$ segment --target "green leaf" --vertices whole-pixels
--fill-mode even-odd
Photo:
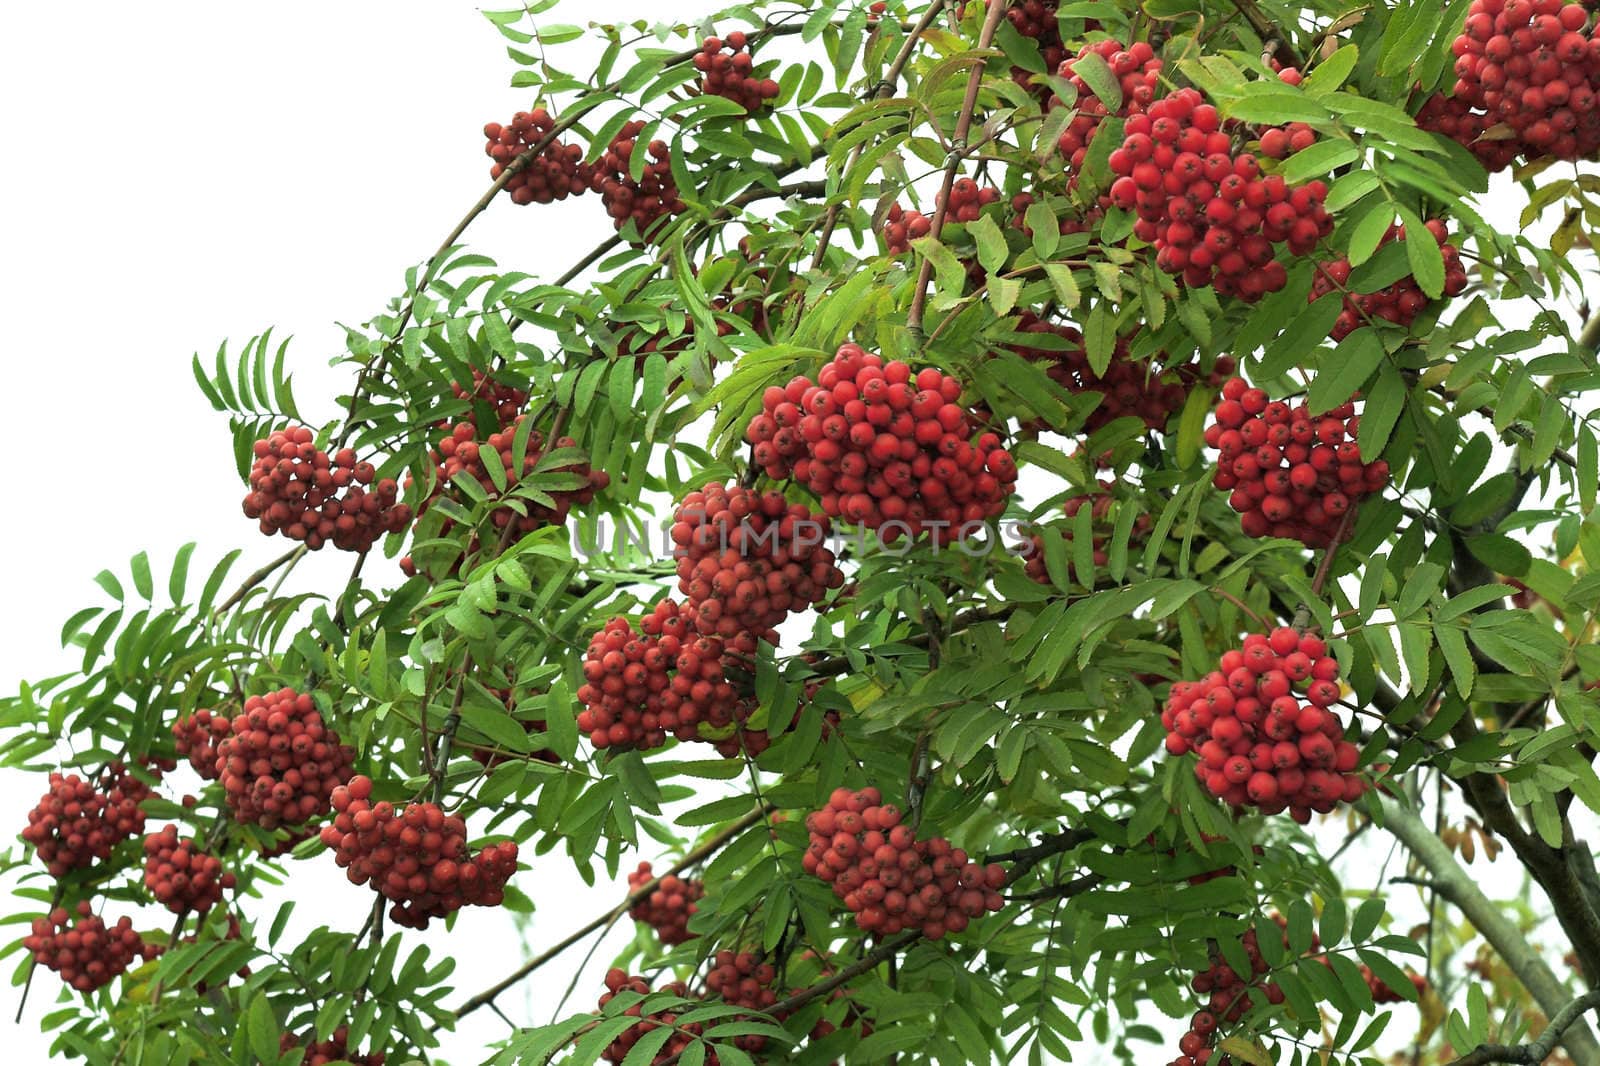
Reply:
[[[1343,308],[1343,296],[1338,291],[1323,295],[1300,311],[1277,338],[1267,346],[1262,356],[1258,373],[1263,380],[1278,377],[1294,367],[1306,365],[1308,354],[1317,348],[1334,324]]]
[[[976,241],[980,263],[990,274],[998,272],[1007,260],[1009,253],[1005,238],[991,215],[985,214],[967,225],[967,229]]]
[[[1360,158],[1361,153],[1356,146],[1342,139],[1331,139],[1318,142],[1296,153],[1286,161],[1280,173],[1284,180],[1292,184],[1299,184],[1353,162]]]
[[[1332,54],[1319,61],[1300,85],[1301,91],[1314,95],[1321,95],[1338,89],[1353,71],[1359,57],[1359,52],[1356,44],[1345,44]]]
[[[1348,259],[1352,267],[1357,267],[1368,260],[1376,250],[1394,220],[1394,208],[1388,201],[1378,200],[1372,205],[1353,226],[1349,238]]]
[[[1439,299],[1443,294],[1444,278],[1444,264],[1439,243],[1427,229],[1420,218],[1409,208],[1403,206],[1398,209],[1407,233],[1404,240],[1407,257],[1414,279],[1423,292],[1432,299]]]
[[[1115,114],[1120,110],[1123,98],[1120,83],[1104,58],[1094,52],[1086,52],[1071,60],[1073,72],[1084,81],[1109,114]]]
[[[1409,392],[1407,385],[1391,362],[1386,361],[1380,366],[1377,380],[1367,394],[1361,417],[1358,433],[1358,444],[1362,457],[1369,462],[1383,453],[1401,413],[1405,407]]]
[[[1350,400],[1383,361],[1386,353],[1376,332],[1371,327],[1362,326],[1345,337],[1334,350],[1323,358],[1319,372],[1312,382],[1308,397],[1308,405],[1313,415],[1318,415]]]
[[[1105,304],[1097,303],[1091,310],[1084,330],[1086,350],[1091,370],[1098,378],[1105,374],[1115,350],[1116,340],[1114,321]]]
[[[265,993],[259,992],[252,998],[247,1010],[245,1020],[251,1050],[262,1062],[277,1062],[281,1026],[274,1015]]]

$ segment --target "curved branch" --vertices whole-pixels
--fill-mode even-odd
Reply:
[[[1430,883],[1443,898],[1458,908],[1527,988],[1542,1010],[1552,1017],[1558,1016],[1568,999],[1567,992],[1553,971],[1501,909],[1491,902],[1429,827],[1415,814],[1379,792],[1376,796],[1383,813],[1384,827],[1401,841],[1430,874]],[[1586,1023],[1574,1019],[1566,1033],[1565,1046],[1577,1066],[1600,1066],[1600,1048]]]
[[[1600,1007],[1600,992],[1590,992],[1570,1002],[1553,1017],[1538,1039],[1529,1043],[1512,1046],[1483,1044],[1466,1055],[1454,1060],[1445,1066],[1484,1066],[1491,1063],[1522,1064],[1537,1066],[1552,1054],[1560,1044],[1565,1033],[1580,1020],[1583,1014]]]

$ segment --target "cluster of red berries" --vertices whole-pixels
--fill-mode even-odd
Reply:
[[[175,914],[204,913],[220,900],[224,889],[232,890],[236,882],[233,872],[224,872],[220,859],[203,851],[195,839],[180,839],[177,828],[170,825],[159,832],[148,835],[144,840],[145,864],[144,884],[156,899]]]
[[[1294,538],[1312,548],[1328,547],[1351,524],[1347,513],[1367,496],[1382,490],[1389,480],[1389,465],[1382,459],[1364,463],[1357,442],[1360,420],[1348,402],[1314,418],[1305,403],[1293,408],[1281,401],[1270,401],[1263,390],[1250,388],[1236,377],[1225,384],[1212,424],[1205,429],[1204,441],[1220,453],[1212,484],[1230,492],[1229,505],[1241,514],[1241,526],[1246,535]]]
[[[1017,346],[1013,349],[1024,358],[1043,364],[1046,374],[1069,393],[1098,392],[1103,396],[1098,406],[1086,417],[1083,429],[1090,434],[1121,417],[1138,417],[1152,430],[1163,432],[1172,416],[1182,409],[1192,388],[1201,383],[1217,388],[1235,371],[1236,363],[1230,355],[1217,357],[1210,372],[1203,375],[1197,362],[1163,368],[1150,358],[1135,358],[1131,353],[1132,335],[1118,338],[1111,358],[1103,374],[1094,373],[1082,333],[1073,326],[1041,319],[1030,312],[1022,315],[1017,332],[1057,338],[1048,346]]]
[[[815,382],[803,375],[765,392],[762,412],[749,423],[745,438],[754,445],[754,460],[773,478],[793,477],[819,496],[825,513],[877,531],[886,542],[930,532],[937,543],[951,543],[963,524],[984,522],[1002,513],[1017,481],[1016,463],[993,432],[984,432],[972,443],[973,419],[958,402],[962,390],[959,380],[931,366],[916,373],[902,361],[886,361],[850,342],[840,347],[834,360],[821,368]]]
[[[1465,100],[1436,93],[1427,98],[1415,117],[1418,128],[1443,134],[1470,150],[1488,171],[1497,172],[1508,168],[1524,149],[1519,140],[1484,137],[1485,132],[1497,124],[1492,117],[1474,110]]]
[[[474,855],[467,852],[465,822],[458,816],[446,815],[435,802],[413,803],[398,810],[387,801],[370,803],[373,782],[360,774],[333,791],[334,822],[321,831],[321,838],[353,884],[367,883],[394,904],[390,916],[401,927],[424,929],[432,918],[443,918],[465,905],[496,906],[502,902],[504,886],[517,867],[517,844],[508,841],[488,846]]]
[[[1565,160],[1591,158],[1600,148],[1600,38],[1593,35],[1588,11],[1579,3],[1560,0],[1472,0],[1462,32],[1452,43],[1457,76],[1452,95],[1472,108],[1484,111],[1489,124],[1505,123],[1514,134],[1521,154],[1531,159],[1547,156]]]
[[[1242,945],[1251,965],[1251,974],[1239,974],[1216,952],[1209,968],[1196,974],[1191,981],[1192,990],[1205,999],[1205,1005],[1193,1015],[1189,1030],[1179,1040],[1180,1055],[1169,1066],[1226,1066],[1231,1061],[1226,1055],[1214,1058],[1220,1027],[1225,1023],[1237,1022],[1249,1010],[1258,1004],[1256,996],[1270,1004],[1281,1004],[1286,996],[1277,983],[1264,980],[1270,968],[1261,953],[1256,931],[1252,928],[1243,933]],[[1280,916],[1274,916],[1280,927],[1286,924]],[[1284,946],[1288,947],[1288,937],[1284,933]]]
[[[906,929],[918,929],[931,940],[964,930],[970,921],[1005,905],[999,890],[1006,882],[1006,871],[997,864],[984,865],[970,861],[966,853],[942,838],[918,840],[912,827],[902,823],[899,809],[882,803],[880,790],[870,787],[857,792],[836,788],[824,809],[808,814],[806,821],[810,842],[801,862],[805,870],[831,884],[835,895],[854,913],[856,923],[863,931],[891,935]]]
[[[1163,64],[1147,41],[1139,41],[1127,46],[1116,40],[1108,38],[1082,46],[1076,57],[1066,59],[1059,64],[1059,76],[1076,89],[1076,101],[1068,105],[1057,96],[1052,97],[1051,106],[1070,106],[1074,109],[1074,114],[1058,137],[1058,148],[1073,174],[1074,181],[1086,158],[1088,146],[1109,111],[1075,70],[1075,64],[1093,53],[1104,60],[1120,84],[1122,101],[1116,115],[1123,117],[1141,113],[1155,100]]]
[[[776,977],[775,967],[751,952],[722,949],[715,953],[705,979],[707,997],[715,997],[730,1005],[745,1008],[754,1012],[768,1013],[779,998],[772,984]],[[740,1050],[757,1055],[767,1048],[768,1036],[758,1033],[736,1036],[731,1043]],[[780,1023],[784,1017],[781,1012],[775,1016]]]
[[[724,646],[717,638],[694,634],[689,614],[668,598],[642,617],[637,632],[626,618],[614,617],[592,638],[583,663],[585,682],[576,695],[585,708],[577,716],[577,725],[594,747],[645,751],[664,745],[669,734],[686,741],[702,739],[702,729],[721,731],[738,725],[750,710],[724,674]]]
[[[754,76],[754,58],[747,49],[747,35],[741,31],[732,31],[725,38],[705,37],[701,50],[693,59],[694,68],[702,72],[701,89],[704,94],[721,96],[739,104],[752,114],[768,104],[780,94],[780,85],[775,79]]]
[[[1374,292],[1361,294],[1344,291],[1344,307],[1328,335],[1339,341],[1370,319],[1381,319],[1408,327],[1428,304],[1429,299],[1410,274],[1403,278]],[[1439,245],[1445,268],[1443,292],[1446,297],[1458,296],[1467,286],[1467,274],[1458,250],[1447,242],[1447,232],[1444,222],[1434,219],[1425,224]],[[1308,302],[1330,292],[1343,291],[1352,271],[1348,257],[1318,265]],[[1392,241],[1406,238],[1403,225],[1391,225],[1379,243],[1379,247]]]
[[[270,829],[283,825],[297,825],[325,814],[334,788],[350,777],[355,753],[325,723],[310,694],[284,688],[266,695],[248,698],[241,713],[232,720],[230,734],[217,744],[216,770],[226,792],[226,801],[236,820]]]
[[[659,883],[629,910],[630,917],[653,928],[662,944],[670,946],[683,943],[693,937],[687,927],[689,919],[697,912],[697,901],[704,896],[704,883],[695,879],[683,879],[670,874],[661,878]],[[639,891],[655,879],[650,862],[641,862],[636,870],[627,876],[631,894]]]
[[[155,947],[144,942],[127,916],[108,928],[102,918],[93,915],[89,901],[80,901],[76,908],[78,919],[70,924],[71,916],[65,908],[57,907],[46,917],[33,919],[30,935],[23,939],[23,945],[37,963],[57,972],[65,983],[86,994],[105,986],[122,973],[137,959],[152,959],[158,953]]]
[[[631,217],[642,238],[649,239],[661,218],[682,212],[686,207],[679,197],[672,171],[669,146],[658,139],[641,146],[636,139],[646,124],[640,120],[633,120],[624,125],[596,164],[591,186],[601,194],[603,204],[619,231]],[[647,151],[650,159],[638,181],[631,176],[631,159],[635,151]]]
[[[928,235],[932,228],[932,218],[914,209],[905,208],[897,203],[890,207],[881,231],[889,255],[899,255],[910,251],[912,241]],[[962,177],[952,183],[945,215],[947,223],[970,223],[977,220],[983,208],[1000,200],[1000,191],[992,186],[981,186],[971,177]],[[936,203],[945,203],[944,193],[942,189],[936,197]]]
[[[1093,526],[1092,551],[1094,565],[1098,568],[1106,566],[1109,561],[1107,546],[1111,531],[1108,525],[1111,508],[1116,501],[1114,494],[1115,482],[1102,479],[1097,489],[1087,493],[1067,498],[1062,505],[1063,512],[1068,521],[1062,532],[1069,545],[1073,542],[1075,529],[1074,521],[1085,506],[1089,507]],[[1026,576],[1037,582],[1046,585],[1051,584],[1046,562],[1043,534],[1034,534],[1031,538],[1031,548],[1023,553]],[[1130,539],[1142,539],[1153,526],[1148,512],[1140,512],[1131,529]]]
[[[1269,127],[1261,131],[1259,137],[1259,149],[1261,154],[1273,159],[1282,160],[1293,154],[1304,150],[1316,142],[1317,137],[1313,128],[1306,123],[1290,123],[1282,127]]]
[[[22,839],[32,845],[52,876],[59,877],[109,858],[113,847],[143,831],[146,819],[140,803],[152,793],[149,787],[119,764],[110,765],[97,784],[73,774],[50,773],[48,790],[28,815],[28,824],[21,832]]]
[[[883,224],[882,233],[887,252],[891,255],[900,255],[910,251],[912,241],[926,236],[931,232],[932,219],[918,211],[905,208],[896,202],[890,208]]]
[[[832,530],[828,518],[799,503],[791,504],[777,491],[762,493],[737,485],[730,489],[720,483],[711,483],[687,494],[678,506],[670,532],[684,610],[699,633],[723,640],[734,652],[754,654],[757,640],[777,644],[776,626],[792,611],[803,610],[821,601],[830,589],[842,587],[844,579],[826,542]]]
[[[280,1036],[280,1053],[285,1053],[299,1047],[306,1048],[300,1066],[378,1066],[385,1066],[386,1058],[384,1053],[378,1052],[362,1055],[348,1050],[348,1028],[340,1025],[327,1041],[315,1041],[315,1033],[310,1033],[302,1040],[286,1033]]]
[[[594,181],[593,167],[583,162],[584,152],[581,146],[552,140],[507,180],[504,188],[514,203],[523,205],[534,203],[546,204],[584,193]],[[555,120],[545,108],[537,108],[531,112],[518,112],[508,124],[488,123],[483,131],[487,141],[484,152],[494,160],[490,177],[498,179],[513,160],[540,144],[554,130]]]
[[[178,753],[186,758],[195,771],[205,780],[215,780],[218,775],[217,766],[218,746],[231,732],[231,717],[202,708],[177,720],[172,727]]]
[[[1110,154],[1109,166],[1119,176],[1110,189],[1111,200],[1119,207],[1136,211],[1135,236],[1157,248],[1157,265],[1167,273],[1180,274],[1191,289],[1211,284],[1219,293],[1253,301],[1286,285],[1286,271],[1275,258],[1275,244],[1286,243],[1292,254],[1307,255],[1333,229],[1333,219],[1323,206],[1328,187],[1320,179],[1291,189],[1280,175],[1263,175],[1254,154],[1234,154],[1232,139],[1223,129],[1220,114],[1193,88],[1184,88],[1153,102],[1145,111],[1126,119],[1123,145]]]
[[[249,476],[250,491],[243,500],[244,514],[258,520],[264,535],[280,533],[315,550],[328,541],[344,551],[367,552],[381,535],[403,531],[412,518],[410,506],[397,502],[398,484],[388,477],[373,484],[375,470],[370,463],[357,461],[354,450],[345,447],[333,456],[315,447],[311,429],[291,426],[254,443],[255,461]]]
[[[676,1061],[688,1048],[696,1043],[704,1027],[699,1023],[678,1024],[679,1008],[663,1008],[645,1014],[642,1001],[626,1008],[622,1014],[640,1020],[617,1035],[602,1054],[604,1060],[619,1066],[628,1058],[635,1045],[649,1032],[662,1027],[672,1029],[672,1034],[651,1059],[652,1066],[671,1060]],[[632,992],[645,997],[653,993],[673,996],[681,999],[688,998],[687,986],[681,981],[670,982],[655,990],[644,977],[630,975],[618,968],[611,968],[605,978],[606,992],[599,998],[599,1007],[603,1010],[619,993]],[[715,1066],[716,1055],[712,1053],[705,1058],[708,1065]]]
[[[1237,809],[1253,805],[1268,815],[1288,810],[1297,822],[1308,822],[1311,812],[1328,813],[1340,802],[1354,802],[1366,791],[1367,783],[1356,772],[1359,750],[1344,739],[1344,725],[1331,707],[1340,698],[1339,666],[1321,638],[1281,626],[1268,634],[1248,634],[1240,648],[1223,654],[1219,668],[1199,681],[1174,683],[1163,709],[1162,722],[1167,731],[1166,748],[1174,757],[1197,753],[1196,775],[1210,793]]]

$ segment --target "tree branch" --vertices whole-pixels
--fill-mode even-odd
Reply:
[[[947,0],[934,0],[909,35],[881,81],[874,88],[868,99],[883,100],[892,95],[907,64],[913,55],[921,35],[937,17]],[[813,271],[821,266],[843,205],[842,199],[830,205],[825,216],[811,264]],[[868,142],[864,141],[854,147],[844,169],[845,174],[853,169],[864,152]]]
[[[594,919],[544,952],[522,964],[510,975],[464,1002],[453,1014],[457,1020],[486,1005],[491,1005],[496,997],[592,933],[605,927],[654,892],[664,878],[678,874],[718,851],[737,836],[763,820],[777,808],[769,805],[756,810],[733,823],[685,855],[681,860],[629,895],[617,906]]]
[[[1569,996],[1554,972],[1500,908],[1490,901],[1442,842],[1417,815],[1379,792],[1375,798],[1382,808],[1385,828],[1401,841],[1431,876],[1431,883],[1440,896],[1458,908],[1523,983],[1543,1011],[1552,1017],[1559,1015]],[[1600,1048],[1586,1023],[1574,1019],[1564,1043],[1576,1066],[1600,1066]]]
[[[948,210],[948,204],[956,172],[965,157],[969,135],[987,62],[979,57],[970,73],[961,109],[955,125],[929,236],[936,241],[940,238]],[[917,277],[913,299],[907,318],[907,328],[919,348],[922,342],[923,323],[928,291],[933,271],[932,260],[924,256]],[[989,6],[976,48],[980,51],[989,49],[1007,5],[993,1]]]
[[[1600,1006],[1600,993],[1592,991],[1570,1002],[1554,1015],[1538,1039],[1529,1043],[1512,1046],[1483,1044],[1466,1055],[1454,1060],[1445,1066],[1485,1066],[1492,1063],[1523,1064],[1537,1066],[1552,1054],[1560,1044],[1565,1033],[1580,1020],[1583,1014]]]

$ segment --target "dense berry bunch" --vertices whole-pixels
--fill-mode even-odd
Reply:
[[[354,450],[345,447],[333,456],[315,447],[309,427],[288,427],[254,443],[255,461],[249,476],[250,491],[242,502],[245,515],[259,520],[261,531],[269,536],[278,532],[315,550],[330,541],[340,550],[367,552],[381,535],[403,531],[411,520],[411,508],[397,501],[398,485],[389,477],[373,483],[376,472],[370,463],[357,461]]]
[[[737,652],[754,654],[756,639],[777,644],[776,626],[792,611],[803,610],[823,600],[828,590],[842,587],[843,577],[826,542],[832,530],[827,515],[813,513],[804,504],[789,504],[780,492],[759,493],[744,487],[711,483],[687,494],[678,506],[670,532],[685,612],[699,633],[722,639]]]
[[[858,792],[836,788],[825,808],[806,816],[810,844],[802,860],[804,869],[831,884],[835,895],[855,914],[856,924],[864,931],[890,935],[905,929],[918,929],[932,940],[966,928],[970,920],[1004,907],[999,891],[1007,877],[999,864],[980,865],[942,838],[917,841],[913,827],[902,823],[899,809],[882,803],[881,792],[870,787]]]
[[[648,1032],[663,1027],[671,1028],[673,1033],[650,1060],[653,1065],[675,1060],[695,1042],[704,1028],[699,1023],[677,1024],[678,1009],[665,1008],[645,1014],[642,1002],[633,1004],[623,1011],[624,1016],[638,1018],[639,1022],[620,1032],[601,1055],[605,1060],[619,1066],[627,1059],[631,1050]],[[680,981],[669,982],[659,989],[652,989],[646,978],[629,975],[621,969],[614,968],[607,972],[605,980],[606,992],[599,998],[599,1006],[602,1010],[620,993],[631,992],[647,996],[653,992],[682,999],[687,997],[687,987]],[[715,1054],[708,1054],[706,1061],[711,1066],[715,1066]]]
[[[549,203],[584,193],[593,183],[593,167],[584,163],[582,146],[552,140],[506,181],[504,189],[516,204]],[[514,159],[542,143],[555,127],[555,121],[545,108],[537,108],[531,112],[518,112],[507,125],[490,122],[483,128],[487,141],[485,151],[494,161],[490,177],[498,179]]]
[[[1462,32],[1452,43],[1457,78],[1452,95],[1471,107],[1485,112],[1489,123],[1509,125],[1527,158],[1550,157],[1567,160],[1590,158],[1600,149],[1600,38],[1593,37],[1588,13],[1582,5],[1554,0],[1472,0]]]
[[[762,413],[752,419],[745,438],[755,445],[754,458],[773,478],[793,477],[819,496],[825,513],[880,532],[885,541],[929,532],[939,544],[957,539],[961,525],[986,521],[1002,513],[1016,483],[1016,464],[995,433],[982,433],[973,443],[973,418],[959,403],[961,382],[933,367],[914,373],[905,362],[888,361],[847,342],[814,381],[802,376],[765,391]]]
[[[596,164],[591,186],[602,195],[602,203],[620,231],[631,217],[641,237],[649,238],[660,219],[681,212],[687,207],[679,198],[671,167],[669,146],[663,141],[655,140],[640,146],[636,139],[644,128],[645,122],[636,119],[624,125]],[[636,180],[630,175],[631,159],[635,151],[648,151],[649,159],[640,178]]]
[[[670,874],[661,878],[659,883],[629,910],[630,917],[653,928],[662,944],[670,946],[685,942],[694,936],[687,929],[688,921],[698,910],[696,901],[704,896],[704,883],[695,879],[683,879]],[[636,870],[628,875],[630,894],[638,891],[655,879],[650,862],[641,862]]]
[[[1114,494],[1115,482],[1103,479],[1095,491],[1067,498],[1061,506],[1068,521],[1062,532],[1069,545],[1070,553],[1075,531],[1074,521],[1085,506],[1089,507],[1093,527],[1092,546],[1093,560],[1096,568],[1105,567],[1110,560],[1107,552],[1108,540],[1111,534],[1110,511],[1116,500]],[[1034,534],[1031,538],[1031,546],[1023,555],[1026,575],[1035,581],[1048,586],[1051,582],[1046,566],[1043,534]],[[1129,539],[1138,540],[1147,535],[1152,526],[1151,516],[1146,512],[1142,512],[1135,518]]]
[[[58,877],[109,858],[112,850],[118,843],[144,831],[145,815],[139,804],[150,795],[150,788],[119,764],[112,764],[101,777],[99,787],[75,774],[50,773],[48,790],[28,816],[28,824],[21,832],[22,839],[32,845],[52,876]]]
[[[131,918],[123,917],[109,929],[100,917],[94,916],[89,902],[81,901],[76,906],[77,920],[69,925],[71,916],[65,908],[57,907],[47,916],[32,921],[31,934],[22,940],[25,950],[31,952],[35,962],[57,972],[64,982],[80,992],[88,993],[107,985],[137,959],[151,959],[158,953],[153,946],[145,943],[132,926]]]
[[[504,886],[517,867],[517,844],[509,841],[491,845],[474,855],[467,852],[465,823],[457,816],[445,814],[436,803],[416,803],[397,809],[387,801],[371,804],[372,780],[359,775],[334,790],[331,803],[336,813],[333,823],[322,830],[321,838],[354,885],[366,883],[395,904],[389,914],[397,924],[410,928],[424,929],[432,918],[444,917],[465,905],[496,906],[502,902]]]
[[[1241,525],[1247,536],[1291,537],[1313,548],[1327,547],[1350,525],[1348,512],[1367,496],[1382,490],[1390,477],[1386,460],[1363,461],[1357,442],[1360,419],[1349,402],[1313,418],[1305,404],[1292,408],[1235,378],[1226,383],[1212,423],[1205,431],[1205,442],[1220,452],[1213,482],[1217,488],[1230,491],[1229,504],[1241,514]]]
[[[216,780],[218,746],[231,732],[231,717],[202,708],[178,720],[172,727],[178,753],[186,758],[197,773],[206,780]]]
[[[981,186],[971,177],[962,177],[952,182],[946,210],[946,220],[955,223],[971,223],[978,219],[984,207],[999,201],[1001,192],[993,186]],[[945,202],[942,193],[936,197],[936,202]]]
[[[576,722],[594,747],[645,750],[662,746],[670,733],[681,740],[699,740],[702,727],[720,729],[733,725],[748,711],[734,686],[724,677],[722,641],[693,633],[688,614],[670,599],[661,601],[640,620],[638,632],[626,618],[613,618],[592,638],[584,662],[585,683],[576,694],[584,706]]]
[[[1169,1066],[1226,1066],[1231,1060],[1226,1056],[1215,1057],[1214,1048],[1220,1038],[1220,1026],[1237,1021],[1249,1010],[1264,1003],[1281,1004],[1285,997],[1281,986],[1264,979],[1270,968],[1262,955],[1256,931],[1252,928],[1244,933],[1241,946],[1252,967],[1249,974],[1237,974],[1217,950],[1213,953],[1210,967],[1194,976],[1190,986],[1204,1000],[1204,1006],[1192,1016],[1190,1029],[1179,1040],[1180,1055]],[[1288,947],[1288,938],[1284,933],[1284,946]]]
[[[702,72],[701,91],[706,94],[722,96],[743,106],[747,112],[754,113],[774,100],[781,92],[779,84],[775,79],[754,76],[754,58],[747,49],[747,36],[742,31],[732,31],[724,39],[713,36],[704,38],[700,52],[693,59],[694,68]]]
[[[1147,42],[1140,41],[1126,47],[1120,42],[1109,38],[1084,45],[1075,57],[1061,61],[1058,75],[1076,89],[1076,100],[1068,105],[1058,97],[1053,97],[1052,106],[1072,106],[1074,114],[1058,137],[1058,149],[1072,171],[1074,181],[1086,158],[1088,146],[1108,112],[1105,105],[1076,71],[1076,65],[1092,54],[1104,60],[1120,84],[1122,103],[1116,114],[1123,117],[1141,113],[1155,100],[1163,64]]]
[[[891,205],[883,224],[882,235],[889,255],[900,255],[910,251],[912,241],[926,236],[931,232],[932,219],[916,210],[904,208],[898,203]]]
[[[282,825],[298,825],[326,813],[333,788],[350,777],[355,753],[325,723],[310,694],[284,688],[266,695],[250,697],[232,722],[231,733],[218,744],[216,770],[226,792],[226,800],[237,821],[272,829]]]
[[[705,979],[707,995],[721,1000],[729,1005],[746,1008],[755,1012],[768,1013],[779,998],[772,984],[776,976],[775,968],[752,952],[725,950],[717,951]],[[741,1050],[757,1055],[767,1048],[768,1038],[764,1034],[756,1033],[737,1036],[731,1042]]]
[[[1370,319],[1381,319],[1408,327],[1430,301],[1410,274],[1403,278],[1372,293],[1355,293],[1345,290],[1344,307],[1329,334],[1335,340],[1342,339]],[[1445,269],[1443,293],[1447,298],[1459,295],[1467,286],[1467,274],[1457,249],[1448,243],[1445,224],[1437,219],[1426,222],[1430,235],[1439,243]],[[1344,290],[1352,271],[1348,257],[1318,265],[1308,301],[1313,301],[1326,293]],[[1379,246],[1405,237],[1405,226],[1391,225],[1381,240]]]
[[[1469,149],[1486,169],[1492,172],[1504,170],[1512,164],[1525,147],[1517,140],[1483,136],[1496,123],[1491,117],[1475,110],[1464,100],[1436,93],[1427,98],[1415,117],[1417,125],[1422,129],[1440,133]]]
[[[144,840],[145,864],[144,884],[157,900],[175,914],[204,913],[220,900],[224,889],[232,889],[236,883],[233,873],[224,871],[218,858],[203,851],[195,839],[179,839],[177,827],[169,825],[160,832],[148,835]]]
[[[331,1035],[328,1041],[315,1041],[315,1033],[308,1033],[303,1040],[286,1033],[280,1036],[280,1053],[285,1053],[299,1047],[305,1046],[304,1056],[300,1061],[301,1066],[380,1066],[385,1066],[386,1056],[380,1051],[362,1055],[348,1050],[348,1027],[340,1026]]]
[[[1307,822],[1312,811],[1325,813],[1341,802],[1355,802],[1368,785],[1356,772],[1359,750],[1344,739],[1344,725],[1331,707],[1340,697],[1339,667],[1322,639],[1281,626],[1268,634],[1247,635],[1241,648],[1224,653],[1218,669],[1199,681],[1174,683],[1161,715],[1167,732],[1166,749],[1175,756],[1197,753],[1195,773],[1209,792],[1235,808],[1255,806],[1268,815],[1288,810],[1296,821]]]
[[[1082,333],[1073,326],[1041,319],[1026,312],[1017,326],[1017,332],[1056,338],[1048,345],[1019,345],[1013,349],[1025,358],[1043,364],[1046,375],[1070,393],[1097,392],[1103,396],[1099,404],[1086,418],[1082,429],[1090,434],[1117,419],[1130,416],[1140,418],[1150,430],[1164,431],[1171,417],[1182,409],[1192,388],[1200,382],[1218,388],[1236,368],[1232,356],[1217,356],[1210,373],[1202,375],[1198,362],[1163,368],[1150,358],[1135,358],[1131,353],[1132,335],[1118,338],[1110,360],[1103,374],[1093,372]]]
[[[1327,185],[1318,180],[1291,189],[1280,175],[1263,175],[1254,154],[1234,154],[1232,138],[1222,130],[1221,115],[1192,88],[1184,88],[1158,100],[1125,122],[1123,145],[1109,155],[1110,169],[1119,176],[1109,192],[1116,206],[1138,212],[1134,235],[1157,248],[1157,265],[1166,272],[1181,275],[1189,288],[1212,285],[1219,293],[1251,301],[1284,287],[1287,272],[1275,258],[1275,244],[1286,243],[1292,255],[1307,255],[1333,229],[1333,220],[1324,207]]]

